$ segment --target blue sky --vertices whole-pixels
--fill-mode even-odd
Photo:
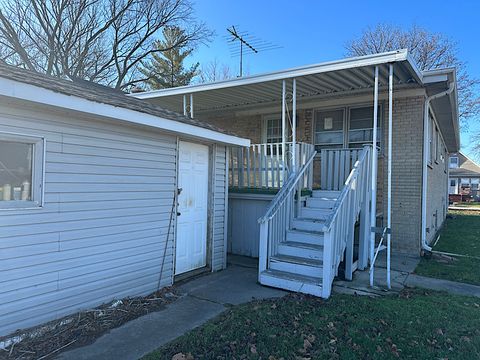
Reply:
[[[283,48],[245,57],[244,62],[244,69],[253,74],[342,58],[345,54],[344,44],[350,40],[358,36],[364,28],[375,25],[380,22],[396,24],[405,27],[416,24],[434,32],[441,32],[458,44],[458,56],[467,63],[467,69],[473,77],[480,78],[480,0],[437,1],[408,0],[396,1],[376,1],[358,0],[354,1],[262,0],[239,0],[233,1],[195,0],[196,15],[217,33],[213,42],[198,49],[192,58],[201,63],[207,63],[216,59],[221,63],[227,63],[237,74],[238,70],[238,58],[232,58],[225,38],[227,28],[233,24],[259,38],[277,44]],[[470,135],[480,130],[480,119],[471,119],[468,131],[462,131],[462,147],[470,155]]]

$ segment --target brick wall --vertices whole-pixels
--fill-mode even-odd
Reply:
[[[252,144],[262,143],[262,115],[256,115],[237,117],[231,113],[226,115],[216,116],[209,115],[206,117],[201,117],[202,120],[209,122],[209,123],[218,127],[232,132],[241,137],[247,138],[251,140]]]
[[[397,251],[419,255],[421,239],[421,209],[423,142],[423,116],[424,96],[411,97],[394,99],[393,112],[393,149],[392,178],[392,248]],[[262,126],[262,115],[240,117],[208,117],[208,121],[220,127],[232,131],[241,136],[249,138],[255,143],[261,142]],[[383,102],[383,111],[380,124],[383,140],[378,164],[377,207],[378,213],[384,215],[384,222],[386,226],[387,190],[387,150],[388,102]],[[446,191],[446,174],[441,171],[443,164],[436,164],[433,168],[429,170],[429,189],[442,189],[437,191],[428,191],[429,195],[427,212],[431,227],[435,218],[433,214],[438,211],[438,219],[436,228],[440,227],[444,218],[443,208]],[[307,109],[298,111],[297,141],[312,143],[313,139],[312,129],[314,113],[313,109]],[[320,167],[318,161],[314,165],[314,175],[317,180],[320,175]],[[435,227],[430,231],[429,236],[433,237]]]
[[[424,97],[411,97],[409,98],[394,99],[393,110],[392,187],[392,249],[399,251],[418,255],[420,250],[421,220],[422,169],[423,137],[423,115]],[[378,190],[383,193],[384,222],[386,225],[387,193],[387,165],[388,157],[387,148],[388,104],[385,104],[384,124],[383,129],[384,140],[383,145],[383,160],[380,164],[382,175],[379,179],[383,184],[382,188]]]
[[[446,216],[446,199],[448,188],[446,164],[447,166],[447,156],[445,152],[445,146],[442,140],[442,142],[437,161],[433,160],[427,170],[427,213],[426,220],[427,234],[427,243],[434,241],[435,236],[440,228],[442,226]]]

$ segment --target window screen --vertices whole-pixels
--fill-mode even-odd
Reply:
[[[343,133],[344,127],[344,110],[335,110],[333,111],[317,111],[315,114],[315,146],[318,148],[322,148],[343,147],[343,143],[344,137]]]
[[[371,143],[373,139],[373,117],[374,107],[363,107],[361,108],[350,109],[349,125],[348,138],[349,147],[353,148],[357,147],[361,147],[365,144]],[[377,146],[379,143],[380,136],[380,131],[377,131]],[[380,123],[379,119],[377,124],[381,124]]]
[[[0,141],[0,187],[1,193],[0,201],[31,201],[32,188],[33,144],[21,143],[6,141]]]

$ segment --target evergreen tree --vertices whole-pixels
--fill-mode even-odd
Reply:
[[[153,53],[149,62],[143,62],[140,71],[146,78],[145,82],[150,89],[155,89],[170,88],[180,86],[188,85],[196,74],[200,63],[193,64],[188,70],[184,66],[184,60],[192,53],[193,49],[186,48],[187,38],[184,30],[175,26],[167,27],[163,30],[164,39],[154,42],[155,49],[161,52]]]

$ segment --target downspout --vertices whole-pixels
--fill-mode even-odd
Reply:
[[[424,122],[423,126],[424,132],[423,143],[423,147],[422,190],[422,217],[421,242],[422,250],[431,251],[433,250],[427,243],[426,231],[427,223],[426,215],[427,209],[427,185],[428,167],[428,163],[427,150],[429,145],[428,142],[428,134],[429,130],[428,126],[429,116],[429,106],[431,101],[444,96],[448,95],[452,93],[455,87],[455,83],[453,81],[447,90],[436,94],[432,95],[426,99],[424,107]]]

